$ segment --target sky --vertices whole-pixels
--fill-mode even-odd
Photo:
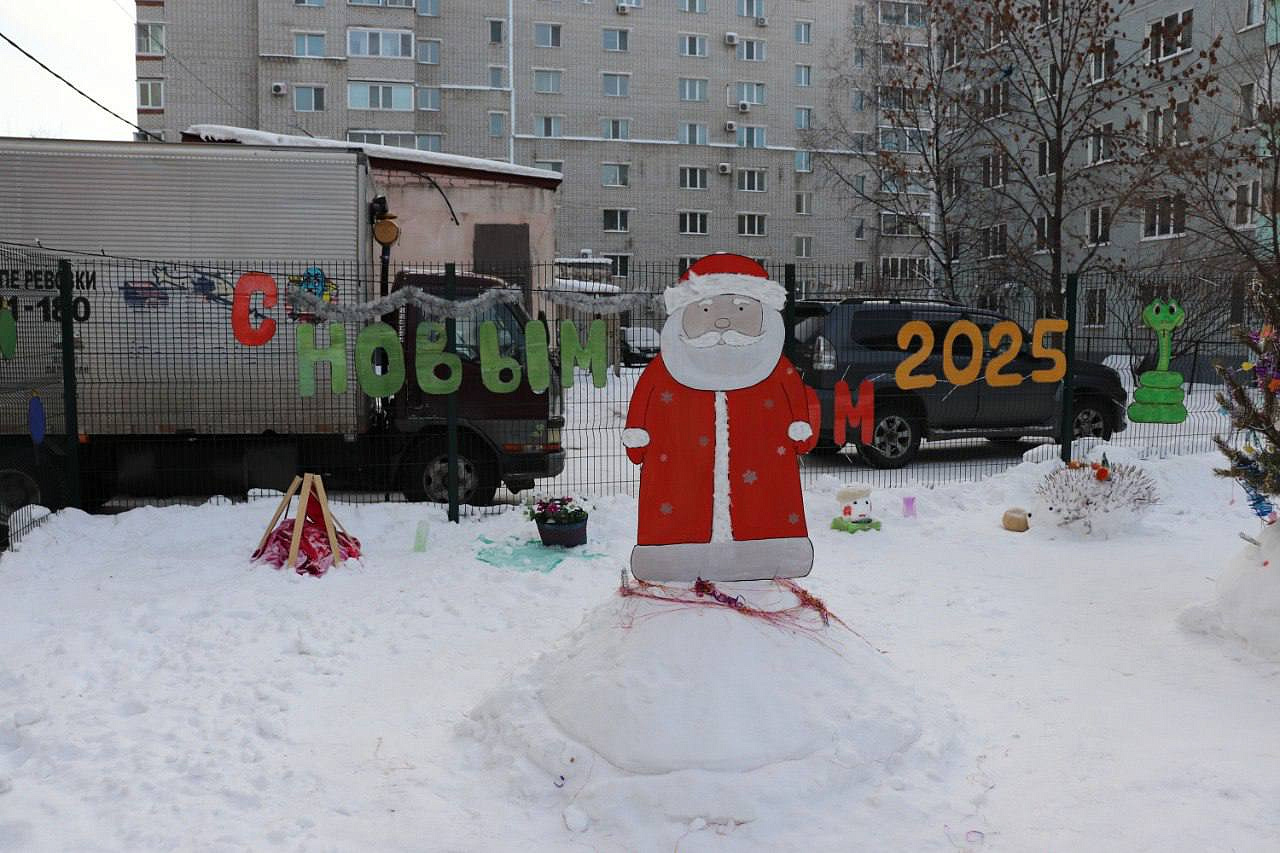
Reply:
[[[0,0],[0,31],[96,99],[130,121],[136,121],[135,69],[133,24],[134,0]],[[130,139],[134,129],[90,103],[1,39],[0,42],[0,105],[0,136],[100,139]]]

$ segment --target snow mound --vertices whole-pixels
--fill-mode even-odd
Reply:
[[[1181,618],[1183,626],[1192,630],[1238,641],[1260,656],[1280,662],[1280,525],[1272,525],[1265,528],[1258,538],[1259,546],[1248,544],[1237,553],[1217,582],[1217,599],[1209,605],[1193,607],[1184,612]]]
[[[957,721],[942,703],[925,703],[881,653],[844,628],[823,626],[816,615],[797,629],[781,627],[723,608],[670,605],[647,600],[616,598],[590,612],[579,627],[526,670],[479,704],[460,729],[487,749],[490,766],[504,768],[518,795],[561,810],[565,826],[578,833],[592,829],[646,847],[659,842],[663,825],[674,833],[663,844],[690,830],[711,826],[722,833],[778,814],[808,821],[847,821],[849,809],[868,808],[867,827],[881,834],[888,819],[903,831],[940,830],[936,799],[947,800],[942,787],[958,752]],[[792,604],[766,585],[740,584],[734,590],[755,605],[774,609]],[[898,822],[883,811],[882,792],[902,811]]]

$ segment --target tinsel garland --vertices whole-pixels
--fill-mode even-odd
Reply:
[[[494,288],[483,291],[479,296],[466,300],[451,300],[414,288],[403,288],[385,297],[362,303],[343,304],[330,302],[300,287],[292,287],[288,296],[296,310],[330,322],[369,322],[412,304],[427,317],[461,319],[483,314],[499,303],[518,304],[523,301],[523,293],[517,288]],[[631,293],[606,296],[595,296],[574,292],[548,290],[535,293],[554,305],[590,314],[614,316],[647,307],[660,297],[651,294]]]

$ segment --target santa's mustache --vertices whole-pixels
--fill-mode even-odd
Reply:
[[[735,330],[727,330],[723,332],[712,330],[695,337],[682,336],[682,341],[692,347],[700,349],[713,347],[721,344],[738,347],[751,345],[760,342],[760,336],[752,336],[741,333]]]

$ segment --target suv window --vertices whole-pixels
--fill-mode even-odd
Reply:
[[[911,319],[910,313],[904,309],[893,308],[888,310],[875,310],[855,312],[852,317],[850,337],[854,344],[867,350],[898,352],[897,335],[900,327]]]

